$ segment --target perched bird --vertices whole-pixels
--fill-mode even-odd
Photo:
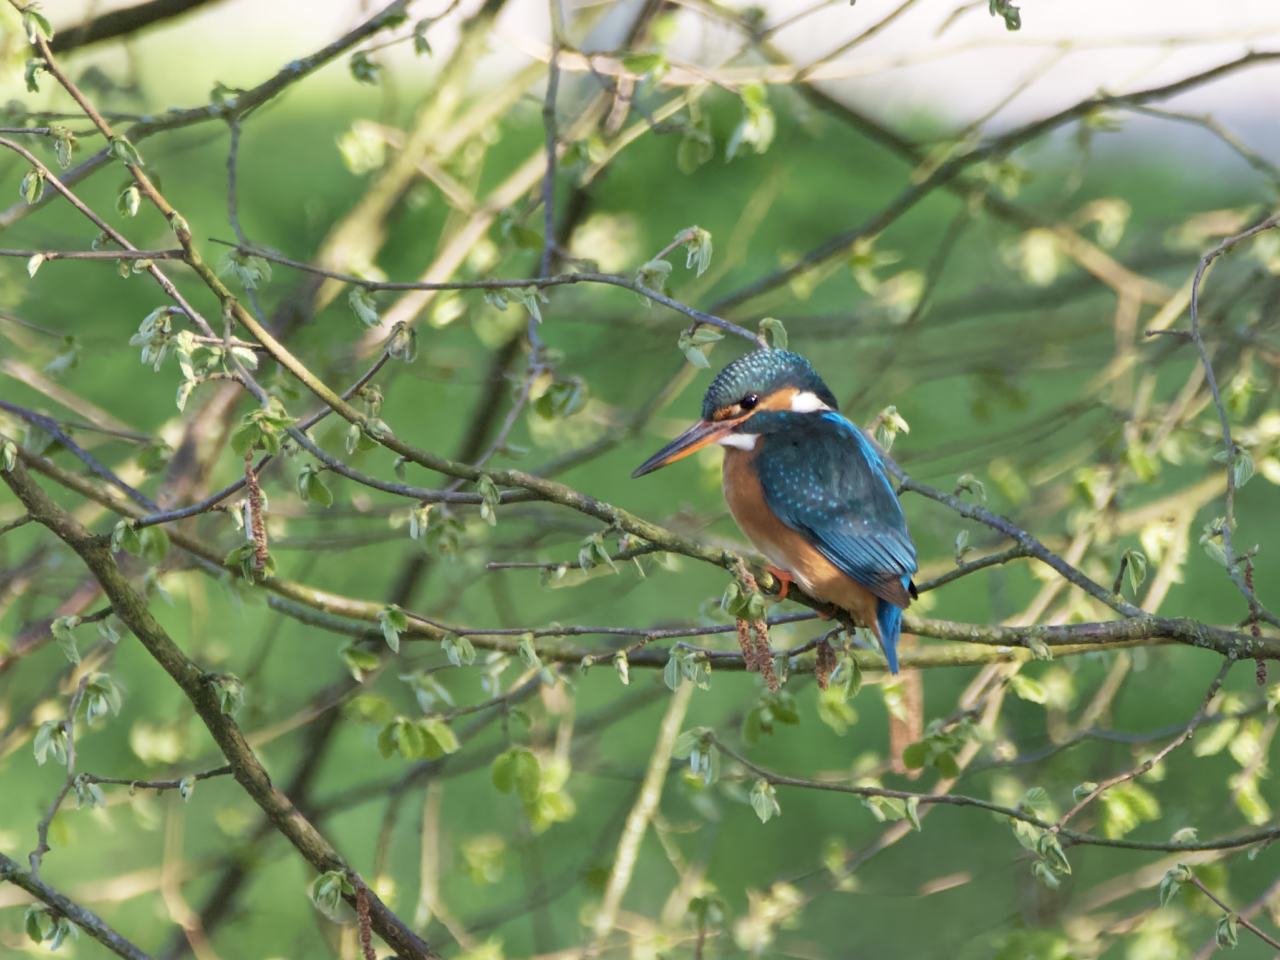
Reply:
[[[794,581],[810,596],[843,608],[877,635],[892,673],[898,673],[896,646],[901,632],[902,612],[916,595],[912,575],[917,569],[917,556],[903,512],[878,451],[860,429],[839,413],[837,399],[803,356],[782,350],[761,350],[731,363],[713,380],[703,400],[702,419],[637,469],[632,477],[641,477],[714,443],[725,447],[722,482],[726,501],[740,528],[770,563],[768,570],[782,581],[781,598]]]

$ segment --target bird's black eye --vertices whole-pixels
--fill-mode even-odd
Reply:
[[[754,394],[749,394],[739,402],[739,407],[745,411],[749,411],[753,409],[758,405],[759,401],[758,395],[753,393]]]

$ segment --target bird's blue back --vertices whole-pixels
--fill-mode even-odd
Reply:
[[[796,531],[834,565],[879,598],[877,619],[886,656],[893,671],[897,672],[896,645],[901,628],[902,608],[910,602],[908,590],[912,574],[917,570],[917,556],[899,500],[890,483],[881,458],[862,432],[836,411],[804,413],[766,410],[756,414],[744,425],[744,432],[762,435],[754,462],[767,505],[785,525]]]

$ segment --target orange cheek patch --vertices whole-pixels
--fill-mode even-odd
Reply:
[[[756,409],[761,410],[790,411],[795,397],[799,392],[797,388],[783,388],[765,399]]]

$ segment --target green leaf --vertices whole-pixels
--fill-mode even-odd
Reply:
[[[684,134],[677,148],[677,168],[687,175],[694,173],[700,166],[710,161],[714,156],[715,143],[709,117],[701,114],[697,119],[686,122],[684,126]]]
[[[1048,660],[1052,659],[1052,653],[1050,647],[1038,633],[1029,633],[1026,639],[1026,644],[1031,653],[1032,659],[1037,660]]]
[[[1050,869],[1057,874],[1071,874],[1071,868],[1063,850],[1055,834],[1049,831],[1044,831],[1036,842],[1036,852],[1042,856]]]
[[[231,446],[236,455],[243,458],[247,453],[256,450],[262,450],[274,456],[281,452],[281,434],[297,421],[287,414],[278,400],[271,397],[268,406],[256,409],[245,415],[231,437]]]
[[[62,126],[53,125],[49,128],[53,143],[56,159],[61,169],[67,169],[71,163],[72,156],[78,145],[77,139],[70,129]]]
[[[91,810],[96,806],[106,808],[105,796],[99,784],[89,782],[85,779],[86,775],[82,774],[74,779],[73,785],[76,797],[76,808],[80,809],[86,806]]]
[[[1021,699],[1038,704],[1044,704],[1047,699],[1047,693],[1039,683],[1019,673],[1012,676],[1009,682],[1011,690]]]
[[[380,732],[377,738],[377,746],[383,758],[388,759],[397,751],[397,743],[395,735],[397,723],[393,721],[386,724]]]
[[[170,542],[167,534],[160,525],[153,525],[144,528],[140,535],[140,539],[142,547],[141,555],[146,559],[154,563],[158,563],[166,557],[169,551]]]
[[[491,768],[491,779],[495,788],[502,794],[510,794],[515,786],[517,747],[496,756]]]
[[[47,70],[47,63],[41,58],[27,59],[24,70],[24,78],[27,91],[31,93],[39,93],[38,74]]]
[[[741,88],[743,119],[729,139],[725,153],[726,161],[731,160],[749,147],[757,154],[765,153],[773,141],[776,131],[776,121],[772,110],[768,107],[764,87],[758,84],[750,84]]]
[[[110,675],[105,673],[92,673],[85,688],[84,701],[87,721],[91,724],[99,718],[111,715],[118,715],[122,705],[122,693]]]
[[[467,637],[451,633],[446,635],[442,644],[450,663],[455,666],[470,665],[474,664],[476,657],[474,647]]]
[[[443,754],[451,754],[457,752],[460,747],[459,742],[450,727],[439,719],[428,718],[420,723],[423,729],[435,742]]]
[[[349,67],[352,77],[359,83],[371,85],[377,85],[379,81],[379,75],[380,65],[371,60],[367,52],[363,51],[358,51],[351,56]]]
[[[428,759],[427,740],[423,730],[416,724],[406,719],[402,718],[395,723],[395,736],[401,753],[407,760]]]
[[[961,772],[955,757],[950,751],[945,751],[937,755],[934,759],[933,764],[943,778],[949,780],[958,778]]]
[[[1098,784],[1094,782],[1084,782],[1073,788],[1073,800],[1078,803],[1098,789]]]
[[[172,448],[162,440],[157,440],[147,445],[138,455],[137,459],[139,467],[149,474],[154,474],[165,468],[172,459],[174,452]]]
[[[231,715],[236,713],[244,706],[245,698],[243,682],[237,677],[229,674],[216,676],[213,680],[214,689],[219,701],[221,713],[225,715]]]
[[[354,896],[356,890],[343,871],[333,870],[320,875],[309,885],[308,894],[314,905],[323,913],[331,919],[336,918],[341,905],[343,896]]]
[[[411,364],[417,359],[418,351],[416,330],[406,325],[402,322],[397,322],[393,327],[392,332],[387,342],[386,349],[388,356],[394,359],[399,359],[407,364]]]
[[[40,944],[46,937],[47,931],[51,930],[52,922],[46,909],[42,904],[34,903],[25,910],[23,921],[24,931],[33,942]]]
[[[1242,488],[1253,476],[1255,472],[1255,463],[1250,451],[1241,448],[1236,454],[1234,470],[1234,484],[1237,489]]]
[[[1050,800],[1048,793],[1043,787],[1033,787],[1028,789],[1020,801],[1020,805],[1033,810],[1042,810],[1048,807]]]
[[[365,287],[357,286],[351,286],[348,298],[351,307],[361,325],[366,328],[371,328],[381,325],[382,321],[377,311],[373,292]]]
[[[27,272],[30,278],[34,278],[41,265],[45,262],[45,256],[42,254],[36,254],[29,258],[26,265]]]
[[[497,508],[500,503],[501,495],[497,486],[487,474],[481,474],[476,486],[483,499],[480,512],[483,519],[487,521],[490,526],[497,526]]]
[[[351,642],[347,641],[339,647],[339,654],[343,659],[349,671],[357,682],[363,682],[366,675],[378,669],[382,665],[379,657],[371,652],[354,647]]]
[[[772,784],[763,779],[758,779],[752,789],[750,795],[750,804],[762,823],[767,823],[769,819],[780,814],[780,806],[776,797],[776,791]]]
[[[910,429],[907,422],[898,411],[896,407],[891,405],[880,412],[876,419],[877,423],[875,434],[876,441],[885,451],[889,451],[892,447],[898,433],[909,433]]]
[[[79,664],[81,660],[74,635],[72,631],[81,622],[81,618],[77,616],[65,616],[55,619],[52,623],[50,629],[55,640],[63,653],[72,664]]]
[[[1159,906],[1163,908],[1169,905],[1181,889],[1182,885],[1190,879],[1191,873],[1190,869],[1184,864],[1178,864],[1176,867],[1167,871],[1159,886]]]
[[[629,662],[625,651],[619,651],[614,655],[613,664],[621,682],[625,685],[629,685]]]
[[[37,45],[39,40],[49,41],[53,39],[54,32],[49,22],[39,11],[33,2],[23,10],[22,16],[23,26],[30,44]]]
[[[696,276],[701,277],[710,265],[713,247],[711,233],[697,226],[693,226],[687,230],[681,231],[676,235],[677,239],[692,231],[693,237],[685,242],[687,256],[686,263],[686,269],[696,269]]]
[[[404,613],[396,605],[380,611],[377,616],[385,640],[388,646],[393,652],[398,654],[400,650],[400,633],[408,630],[408,620]]]
[[[1215,927],[1215,943],[1221,948],[1235,948],[1238,944],[1238,930],[1239,917],[1233,913],[1228,913],[1219,920]]]
[[[140,209],[141,201],[141,194],[136,184],[130,181],[123,186],[117,197],[116,206],[118,212],[123,216],[132,218],[136,216]]]
[[[653,75],[654,79],[660,79],[670,69],[669,64],[663,54],[641,54],[625,57],[622,62],[624,67],[628,72],[641,76]]]
[[[963,474],[957,478],[956,487],[957,496],[962,490],[979,496],[981,500],[985,502],[987,498],[985,486],[981,481],[972,474]]]
[[[56,952],[69,936],[73,939],[79,939],[79,931],[66,916],[61,916],[54,920],[48,948],[51,952]]]
[[[682,331],[678,340],[678,348],[694,366],[706,369],[711,366],[703,347],[715,343],[724,338],[724,333],[714,326],[699,325],[692,333],[688,330]]]
[[[788,335],[782,321],[770,317],[760,320],[759,329],[762,334],[766,335],[773,349],[784,350],[788,349]]]
[[[1134,549],[1128,549],[1123,556],[1128,560],[1127,567],[1128,577],[1132,590],[1135,594],[1145,581],[1148,574],[1148,559],[1144,552]]]
[[[579,411],[585,406],[587,398],[586,383],[580,378],[575,377],[565,380],[556,380],[534,402],[534,411],[546,421],[568,417]]]
[[[219,277],[234,276],[246,290],[256,289],[259,285],[272,279],[273,274],[270,261],[246,251],[238,249],[230,249],[219,258],[216,270]]]
[[[514,221],[509,221],[504,225],[503,233],[512,240],[518,249],[531,250],[540,250],[544,245],[542,236],[533,230]],[[530,311],[540,323],[540,312],[535,304]]]
[[[179,793],[184,803],[189,801],[194,792],[195,786],[197,781],[194,775],[190,775],[181,780],[178,787]]]
[[[419,56],[424,55],[431,56],[432,50],[426,36],[426,31],[433,21],[433,19],[424,19],[416,22],[413,35],[413,43],[415,55]]]
[[[671,264],[664,260],[651,260],[641,266],[637,272],[636,279],[637,284],[643,289],[658,294],[664,294],[668,278],[673,268]],[[642,303],[648,305],[648,298],[642,298]]]
[[[905,805],[905,810],[906,818],[911,824],[916,831],[922,831],[922,828],[918,812],[920,797],[912,796],[907,799]]]
[[[132,143],[126,138],[122,136],[115,136],[110,139],[109,146],[109,155],[130,166],[139,167],[143,165],[140,155]]]
[[[321,469],[307,464],[299,474],[296,484],[299,495],[305,500],[311,500],[325,507],[331,506],[333,502],[333,494],[324,484],[321,475]]]
[[[541,788],[541,770],[536,757],[531,751],[523,748],[512,748],[497,757],[493,764],[491,774],[493,784],[502,794],[509,794],[514,790],[521,799],[527,802],[536,800]]]
[[[907,769],[914,770],[923,768],[927,760],[928,750],[927,745],[923,742],[915,742],[905,747],[902,754],[902,762]]]
[[[32,167],[24,176],[20,185],[20,196],[29,204],[35,203],[44,192],[46,176],[45,172],[42,168]]]
[[[68,757],[66,729],[62,720],[50,720],[42,722],[33,739],[34,756],[39,766],[43,766],[50,754],[59,764],[66,765]]]
[[[1004,19],[1007,31],[1018,31],[1021,26],[1020,9],[1012,4],[1009,0],[989,0],[989,12],[991,16],[1000,16]]]

